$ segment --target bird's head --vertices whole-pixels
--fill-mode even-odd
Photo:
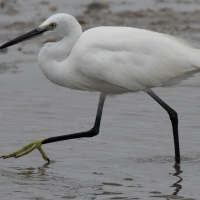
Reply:
[[[61,13],[57,14],[56,14],[50,17],[45,21],[37,28],[31,31],[12,40],[0,46],[0,49],[3,49],[7,47],[11,46],[24,41],[30,39],[37,37],[41,35],[57,34],[61,35],[60,34],[65,36],[72,31],[74,26],[78,23],[76,19],[72,16],[67,14]]]

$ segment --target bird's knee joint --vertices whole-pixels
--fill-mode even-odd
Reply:
[[[88,137],[93,137],[99,134],[99,129],[97,128],[92,128],[88,133]]]
[[[171,112],[169,115],[171,120],[179,119],[178,118],[178,113],[175,111]]]

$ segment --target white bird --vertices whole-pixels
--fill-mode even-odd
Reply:
[[[177,113],[158,97],[151,89],[155,87],[171,87],[177,85],[184,79],[196,72],[200,71],[200,50],[195,49],[189,44],[183,40],[164,34],[136,28],[126,27],[101,27],[93,28],[83,32],[79,23],[73,16],[61,13],[53,15],[44,22],[37,28],[4,44],[0,48],[1,49],[40,35],[58,34],[64,36],[60,41],[45,43],[38,56],[39,65],[45,77],[55,84],[65,87],[77,90],[93,91],[100,92],[100,98],[94,127],[89,131],[37,140],[10,154],[1,157],[6,158],[13,157],[18,158],[30,152],[36,148],[40,151],[44,159],[49,162],[49,160],[40,145],[53,142],[84,137],[91,137],[96,136],[99,132],[103,107],[106,95],[113,95],[143,91],[147,93],[163,107],[168,113],[172,123],[175,149],[175,159],[176,163],[180,163],[180,156],[178,132],[178,117]]]

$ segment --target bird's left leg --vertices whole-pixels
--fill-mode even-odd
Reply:
[[[12,157],[17,158],[21,157],[31,152],[35,149],[37,148],[41,154],[44,160],[48,162],[49,164],[49,159],[46,155],[42,148],[41,149],[42,141],[46,140],[44,139],[39,139],[37,140],[36,140],[26,145],[22,148],[18,150],[11,153],[12,154],[7,154],[0,157],[1,158],[5,159],[8,158]]]
[[[64,135],[52,137],[48,138],[43,141],[42,140],[42,144],[45,144],[55,142],[66,140],[79,138],[86,137],[93,137],[97,135],[98,135],[100,128],[101,119],[103,110],[104,103],[105,101],[106,95],[101,93],[99,98],[99,102],[96,117],[95,122],[93,128],[89,130],[90,131],[76,133],[68,135]]]
[[[20,149],[10,154],[5,155],[0,157],[0,158],[4,158],[4,159],[12,157],[17,158],[18,158],[27,154],[37,148],[40,152],[44,160],[49,162],[49,160],[45,153],[44,152],[41,147],[41,145],[54,142],[58,142],[59,141],[73,139],[85,137],[91,137],[96,136],[99,132],[101,119],[104,103],[106,96],[106,94],[100,94],[99,102],[97,111],[96,118],[93,128],[91,130],[84,132],[77,133],[66,135],[57,136],[48,138],[46,139],[42,139],[36,140]]]

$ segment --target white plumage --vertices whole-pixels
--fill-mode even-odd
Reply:
[[[94,91],[98,91],[109,94],[117,94],[129,92],[134,92],[142,90],[147,92],[151,87],[166,86],[173,86],[180,83],[181,80],[200,68],[200,51],[191,47],[185,42],[180,39],[160,33],[140,29],[125,27],[99,27],[90,29],[82,33],[79,23],[71,16],[66,14],[58,14],[51,17],[44,22],[41,27],[52,22],[57,22],[57,26],[53,32],[57,34],[62,33],[64,37],[61,41],[45,44],[39,55],[39,65],[45,76],[51,81],[56,84],[73,89]]]
[[[100,125],[104,102],[107,94],[112,95],[130,92],[144,91],[148,94],[164,108],[168,112],[172,125],[174,140],[176,163],[180,163],[180,155],[178,129],[178,117],[177,112],[170,107],[150,89],[154,87],[171,87],[177,85],[184,79],[195,73],[200,71],[200,50],[194,48],[184,40],[160,33],[128,27],[99,27],[88,30],[82,33],[81,26],[75,18],[66,14],[56,14],[47,19],[41,26],[11,41],[6,43],[0,47],[2,49],[39,35],[45,35],[52,34],[61,35],[63,39],[57,42],[46,43],[39,53],[39,65],[42,71],[47,78],[54,83],[65,87],[78,90],[97,91],[101,93],[100,95],[96,118],[93,128],[89,131],[66,135],[57,136],[45,139],[39,139],[27,145],[21,149],[10,154],[2,156],[4,158],[14,157],[18,158],[30,152],[37,147],[45,160],[50,161],[40,146],[43,144],[78,138],[95,136],[99,133]]]

